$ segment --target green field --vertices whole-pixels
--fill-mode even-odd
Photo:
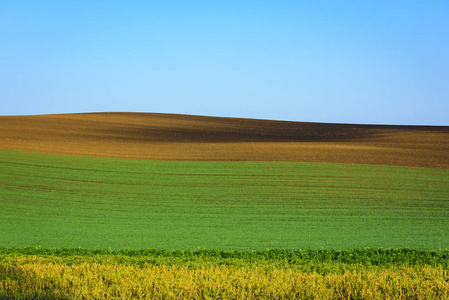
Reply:
[[[25,247],[29,246],[131,249],[153,248],[160,249],[211,249],[236,250],[277,248],[282,249],[351,249],[363,247],[408,248],[436,250],[449,248],[449,170],[385,166],[344,164],[276,162],[212,162],[146,161],[56,155],[0,150],[0,247]]]

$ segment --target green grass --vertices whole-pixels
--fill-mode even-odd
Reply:
[[[224,250],[235,250],[277,248],[282,249],[350,249],[364,247],[412,248],[426,250],[449,249],[449,170],[384,166],[343,164],[274,162],[200,162],[144,161],[67,156],[0,150],[0,246],[7,247],[41,246],[45,247],[133,249],[150,248],[178,250],[210,248]]]
[[[60,264],[77,265],[84,263],[115,264],[143,267],[148,266],[182,266],[191,268],[227,265],[242,268],[259,268],[267,270],[275,268],[292,269],[304,272],[316,272],[322,274],[357,270],[358,269],[420,266],[431,265],[449,269],[449,250],[437,251],[431,251],[408,249],[363,248],[347,250],[335,250],[317,249],[305,250],[276,249],[232,251],[206,249],[198,250],[177,250],[169,251],[162,249],[142,249],[136,250],[128,249],[113,250],[109,249],[55,248],[27,247],[23,248],[0,248],[0,264],[9,264],[10,261],[20,257]]]

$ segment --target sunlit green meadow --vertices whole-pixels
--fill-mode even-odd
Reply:
[[[449,170],[403,167],[345,164],[281,162],[233,162],[145,161],[56,155],[0,150],[0,246],[9,247],[41,246],[46,247],[133,249],[151,248],[162,249],[211,249],[234,250],[257,249],[351,249],[363,247],[410,248],[429,250],[449,249]]]

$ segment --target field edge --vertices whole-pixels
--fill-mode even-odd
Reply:
[[[368,266],[394,266],[439,265],[449,269],[449,249],[434,251],[405,248],[357,248],[349,250],[327,249],[310,249],[306,250],[296,249],[237,250],[232,251],[211,249],[185,250],[147,249],[125,249],[115,250],[109,249],[67,248],[25,247],[0,247],[0,263],[2,256],[25,257],[31,256],[44,258],[48,257],[67,258],[74,257],[83,258],[107,257],[113,262],[123,262],[123,258],[134,259],[157,258],[169,263],[171,259],[184,261],[205,260],[218,262],[228,260],[240,260],[249,263],[257,261],[283,261],[288,264],[295,264],[301,261],[311,263],[330,263],[353,264]]]

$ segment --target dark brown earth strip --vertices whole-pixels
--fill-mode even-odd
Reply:
[[[219,160],[328,162],[374,164],[442,168],[449,168],[449,126],[392,126],[313,123],[210,117],[184,115],[133,113],[92,113],[90,114],[78,114],[0,117],[0,148],[16,150],[105,157],[163,160]]]

